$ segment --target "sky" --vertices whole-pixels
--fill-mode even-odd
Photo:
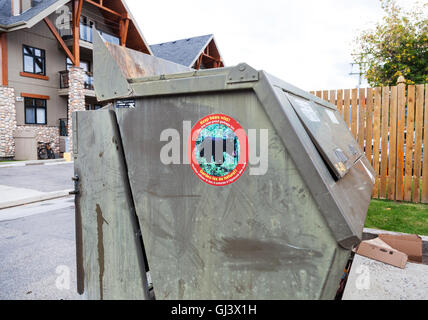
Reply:
[[[159,0],[155,1],[133,0],[125,0],[149,44],[154,44],[209,34],[213,34],[226,66],[232,66],[244,61],[256,69],[264,70],[281,79],[305,90],[320,90],[354,88],[358,86],[358,76],[350,76],[351,69],[353,41],[360,31],[369,28],[382,19],[383,13],[379,0],[220,0],[212,1],[190,0]],[[396,0],[405,9],[411,8],[419,1],[415,0]]]

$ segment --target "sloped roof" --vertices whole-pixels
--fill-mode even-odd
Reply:
[[[46,9],[53,5],[57,3],[64,3],[64,1],[58,0],[32,0],[33,6],[31,8],[19,15],[13,17],[11,10],[11,0],[0,0],[0,25],[7,27],[22,22],[26,22],[28,21]]]
[[[11,10],[11,0],[0,0],[0,31],[11,32],[23,28],[30,28],[62,6],[71,1],[69,0],[32,0],[32,7],[19,15],[13,16]],[[132,34],[134,31],[134,37],[128,36],[127,45],[136,50],[141,50],[149,54],[152,54],[151,50],[142,33],[124,0],[105,0],[104,5],[108,2],[110,6],[113,6],[113,9],[120,12],[126,11],[130,19],[129,29],[128,34]]]
[[[213,34],[207,35],[163,43],[150,46],[154,55],[157,57],[177,63],[188,67],[192,67],[195,62],[200,55],[213,38]]]

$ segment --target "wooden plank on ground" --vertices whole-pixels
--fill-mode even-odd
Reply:
[[[428,85],[425,85],[425,98],[424,115],[425,113],[424,120],[424,135],[423,150],[425,151],[423,157],[423,165],[422,172],[423,176],[422,181],[422,190],[421,201],[424,203],[428,203]]]
[[[403,200],[408,202],[412,201],[412,191],[413,169],[414,134],[415,110],[415,86],[408,86],[407,93],[407,122],[405,132],[405,141],[406,145],[404,158],[405,168],[404,193]],[[397,171],[399,173],[398,168]]]
[[[352,93],[351,110],[351,131],[356,140],[357,138],[357,128],[358,114],[357,110],[358,96],[358,89],[352,89]]]
[[[387,149],[388,155],[388,200],[395,200],[396,190],[396,182],[397,146],[397,109],[398,105],[397,96],[397,86],[393,86],[395,87],[391,87],[390,108],[390,122],[389,145],[389,149]]]
[[[397,127],[396,136],[397,140],[396,159],[396,190],[395,199],[398,201],[403,201],[404,197],[403,196],[404,169],[404,155],[405,133],[405,117],[406,95],[406,85],[404,81],[403,81],[398,84],[397,89]]]
[[[372,87],[367,89],[366,111],[366,124],[365,151],[367,159],[368,159],[372,166],[373,166],[372,150],[373,146],[373,91]]]
[[[413,203],[420,203],[420,185],[422,165],[421,161],[422,151],[422,138],[423,128],[424,108],[423,110],[424,102],[424,85],[417,85],[416,88],[416,99],[415,122],[415,134],[414,167],[413,192],[412,199]]]
[[[339,112],[343,117],[343,90],[341,89],[337,91],[337,103],[336,105]]]
[[[365,148],[364,144],[365,140],[365,126],[366,118],[365,120],[366,114],[366,91],[364,88],[360,88],[359,92],[358,117],[358,144],[359,144],[362,151],[364,152]],[[369,160],[370,162],[370,157]]]
[[[372,196],[375,198],[379,198],[379,158],[381,125],[380,121],[381,117],[381,99],[382,89],[376,87],[374,97],[374,112],[373,135],[373,167],[376,173],[376,179]]]
[[[380,199],[386,199],[387,195],[387,182],[388,160],[388,146],[389,124],[389,115],[390,95],[390,91],[389,87],[383,87],[382,92],[382,113],[381,144],[381,164]]]
[[[351,128],[350,119],[350,89],[346,89],[344,93],[345,98],[344,99],[344,107],[343,105],[344,113],[344,118],[345,122],[348,126],[349,130]]]

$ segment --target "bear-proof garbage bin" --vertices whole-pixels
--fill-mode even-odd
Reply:
[[[100,100],[111,101],[110,105],[100,110],[73,113],[73,151],[75,160],[77,267],[79,292],[91,299],[150,299],[151,282],[157,299],[333,299],[352,248],[360,242],[364,223],[376,174],[334,106],[262,71],[257,71],[245,64],[229,68],[195,71],[121,47],[105,43],[95,34],[94,55],[95,90]]]

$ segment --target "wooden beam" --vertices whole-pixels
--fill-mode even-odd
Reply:
[[[77,9],[76,16],[74,17],[76,20],[76,24],[79,24],[80,26],[80,20],[83,4],[83,0],[74,0],[78,2],[76,11]]]
[[[202,61],[202,54],[197,60],[195,65],[195,69],[198,70],[200,70],[201,65]]]
[[[21,97],[33,98],[38,99],[49,100],[50,98],[50,96],[36,94],[26,93],[21,93]]]
[[[120,21],[120,42],[121,46],[126,46],[126,43],[129,26],[129,19],[127,18],[125,18]]]
[[[42,75],[38,74],[29,73],[25,72],[20,72],[20,76],[25,77],[33,78],[35,79],[44,80],[48,81],[50,77]]]
[[[221,62],[221,60],[212,56],[209,55],[205,53],[203,53],[202,56],[214,61],[219,62]]]
[[[61,37],[53,24],[47,16],[44,20],[46,24],[61,46],[70,60],[71,60],[73,64],[75,63],[75,59],[73,55]]]
[[[122,15],[119,13],[109,8],[105,7],[102,3],[102,1],[99,3],[95,2],[91,0],[85,0],[86,2],[95,6],[99,8],[116,16],[122,18]]]
[[[80,20],[81,12],[83,4],[83,0],[73,0],[72,5],[72,11],[73,15],[72,19],[73,23],[72,29],[73,33],[73,46],[74,66],[80,67],[80,42],[79,44],[80,36]]]
[[[0,36],[1,56],[1,63],[2,85],[4,86],[8,86],[8,63],[7,44],[7,33],[2,33]]]

